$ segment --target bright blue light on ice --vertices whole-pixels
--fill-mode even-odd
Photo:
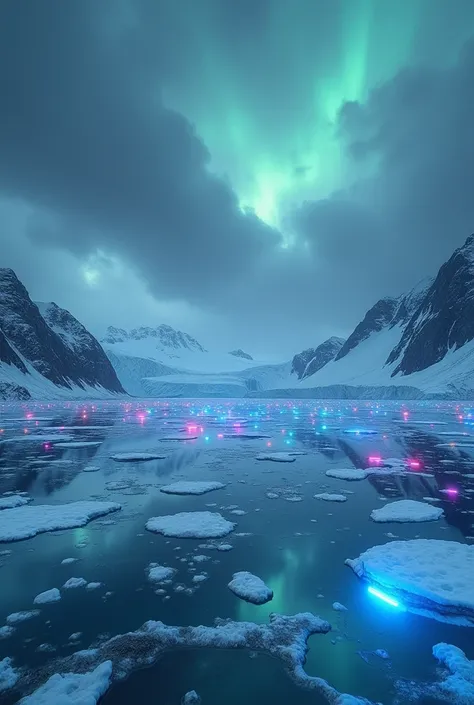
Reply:
[[[375,588],[369,585],[368,590],[369,594],[373,595],[382,601],[396,608],[400,608],[400,604],[398,601]]]

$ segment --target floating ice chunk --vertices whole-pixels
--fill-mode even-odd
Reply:
[[[181,701],[181,705],[200,705],[201,701],[201,698],[195,690],[191,690],[193,691],[188,691],[183,697]]]
[[[31,694],[20,701],[20,705],[95,705],[108,689],[111,683],[112,667],[112,661],[105,661],[99,665],[92,671],[84,673],[69,673],[61,674],[57,673],[49,678],[50,679]]]
[[[416,539],[407,541],[394,541],[370,548],[355,559],[345,561],[360,578],[390,595],[394,595],[406,609],[425,616],[474,627],[474,582],[471,578],[474,574],[474,545],[461,544],[457,542],[431,539]]]
[[[377,522],[416,522],[433,521],[438,519],[444,514],[443,509],[429,505],[425,503],[412,500],[401,500],[390,503],[379,509],[373,510],[370,515],[373,520]]]
[[[229,589],[237,596],[242,599],[253,604],[260,605],[272,600],[273,596],[273,591],[257,576],[245,570],[234,573],[232,581],[228,585]]]
[[[326,501],[337,502],[343,502],[347,501],[347,496],[345,495],[339,494],[325,493],[322,493],[314,495],[314,498]]]
[[[83,587],[87,585],[87,581],[83,578],[79,578],[73,577],[66,581],[67,582],[63,585],[63,589],[73,589]]]
[[[65,559],[64,558],[61,562],[61,565],[68,565],[73,563],[77,561],[79,559],[70,557]]]
[[[442,681],[438,684],[438,688],[445,697],[450,695],[450,701],[458,703],[460,705],[474,702],[474,661],[470,661],[466,656],[462,650],[455,646],[445,643],[438,643],[433,648],[433,654],[435,658],[449,670],[450,674],[445,676]]]
[[[180,481],[160,487],[160,491],[167,494],[188,495],[200,495],[219,489],[223,489],[226,485],[223,483],[215,481]]]
[[[246,514],[247,513],[245,510],[239,509],[232,509],[230,512],[230,513],[238,516],[242,516]]]
[[[267,434],[261,433],[257,431],[254,432],[250,431],[238,432],[233,433],[225,433],[224,436],[226,438],[236,438],[245,440],[271,438],[271,436]]]
[[[169,436],[158,439],[163,442],[170,441],[185,441],[196,440],[199,436],[186,434],[187,435],[177,436],[179,435],[173,436]]]
[[[166,580],[170,580],[174,575],[177,571],[173,568],[159,565],[155,563],[150,563],[147,569],[147,575],[150,582],[156,583],[160,583]]]
[[[0,510],[3,510],[20,507],[28,504],[32,499],[27,497],[23,497],[18,495],[15,495],[3,498],[0,498]]]
[[[93,465],[89,465],[83,468],[83,472],[96,472],[100,471],[100,467],[98,466]]]
[[[332,608],[336,611],[344,612],[345,611],[349,611],[347,610],[349,609],[339,602],[334,602],[332,606]]]
[[[273,492],[267,492],[266,495],[267,498],[272,499],[276,499],[280,496],[279,495]]]
[[[101,445],[102,441],[74,441],[70,442],[54,442],[54,448],[75,449],[80,449],[86,447],[95,447]]]
[[[192,582],[195,583],[200,583],[205,581],[208,579],[208,575],[204,573],[202,574],[198,574],[194,576],[193,575]]]
[[[76,633],[72,633],[69,637],[69,641],[78,641],[80,640],[82,636],[82,632],[74,632]]]
[[[19,677],[16,671],[12,666],[12,658],[7,657],[0,661],[0,692],[13,688],[17,682]]]
[[[117,453],[110,456],[111,459],[117,462],[141,462],[154,460],[161,459],[166,459],[166,455],[154,453],[138,452],[123,452],[121,453]]]
[[[285,462],[294,462],[296,459],[296,455],[290,452],[276,452],[272,453],[261,453],[256,456],[256,460],[262,461]]]
[[[192,558],[193,561],[198,563],[203,562],[210,560],[210,556],[209,556],[202,554],[197,554],[199,555],[194,555]]]
[[[225,543],[221,543],[223,544],[218,544],[216,547],[217,550],[223,552],[227,552],[233,549],[233,547],[231,544]]]
[[[362,480],[367,478],[369,474],[369,470],[363,470],[352,468],[348,469],[339,469],[327,470],[325,474],[329,477],[342,480],[353,481]]]
[[[32,609],[34,610],[21,611],[13,613],[7,616],[6,621],[8,626],[14,626],[18,624],[31,619],[40,615],[40,611],[36,609]]]
[[[180,538],[219,538],[227,535],[235,528],[236,524],[225,519],[220,513],[205,511],[201,512],[183,512],[172,515],[167,515],[155,517],[151,517],[146,523],[146,527],[149,531],[162,534],[166,536]]]
[[[34,599],[34,604],[44,604],[56,602],[60,600],[61,596],[60,592],[56,587],[51,589],[43,592],[37,595]]]
[[[15,541],[33,537],[40,533],[84,526],[93,519],[121,509],[121,505],[112,502],[94,501],[79,501],[61,505],[46,505],[26,506],[3,510],[0,514],[0,542]]]
[[[86,590],[95,590],[100,588],[104,584],[101,582],[88,582],[86,586]]]
[[[390,658],[390,656],[388,652],[386,650],[382,649],[378,649],[374,651],[374,654],[381,658],[386,660]]]
[[[15,630],[16,629],[12,626],[5,625],[5,626],[0,627],[0,640],[2,640],[10,637],[14,634]]]

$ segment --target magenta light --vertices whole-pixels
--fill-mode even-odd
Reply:
[[[450,495],[456,496],[458,494],[458,490],[454,488],[448,488],[447,487],[446,492]]]
[[[411,468],[415,469],[419,469],[421,465],[419,461],[415,460],[408,460],[408,464]]]
[[[368,460],[369,460],[370,463],[378,463],[382,462],[382,460],[381,456],[369,456]]]

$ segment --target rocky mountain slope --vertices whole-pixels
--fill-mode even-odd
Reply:
[[[309,348],[294,356],[292,362],[291,372],[297,376],[299,380],[303,379],[312,375],[321,369],[330,361],[336,357],[342,347],[345,343],[344,339],[336,337],[332,337],[315,348]]]
[[[2,397],[27,398],[33,389],[33,396],[65,396],[86,393],[90,397],[104,392],[125,393],[112,366],[100,345],[70,313],[52,304],[41,305],[44,315],[30,298],[26,289],[11,269],[0,269],[0,381],[2,385]]]

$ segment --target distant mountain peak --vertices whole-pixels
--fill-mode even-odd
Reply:
[[[310,376],[314,374],[321,369],[336,356],[341,348],[344,344],[345,340],[336,336],[332,336],[315,348],[309,348],[294,356],[292,362],[292,367],[291,372],[297,375],[300,380]]]
[[[253,357],[252,356],[241,349],[235,349],[237,350],[230,351],[229,354],[238,357],[252,361],[253,361]]]
[[[167,349],[172,349],[176,350],[182,348],[194,351],[203,352],[207,352],[196,339],[184,332],[177,330],[166,324],[161,324],[154,328],[153,327],[143,326],[127,331],[125,329],[109,326],[104,337],[101,342],[110,345],[132,340],[141,340],[150,339],[157,342],[158,346]]]

